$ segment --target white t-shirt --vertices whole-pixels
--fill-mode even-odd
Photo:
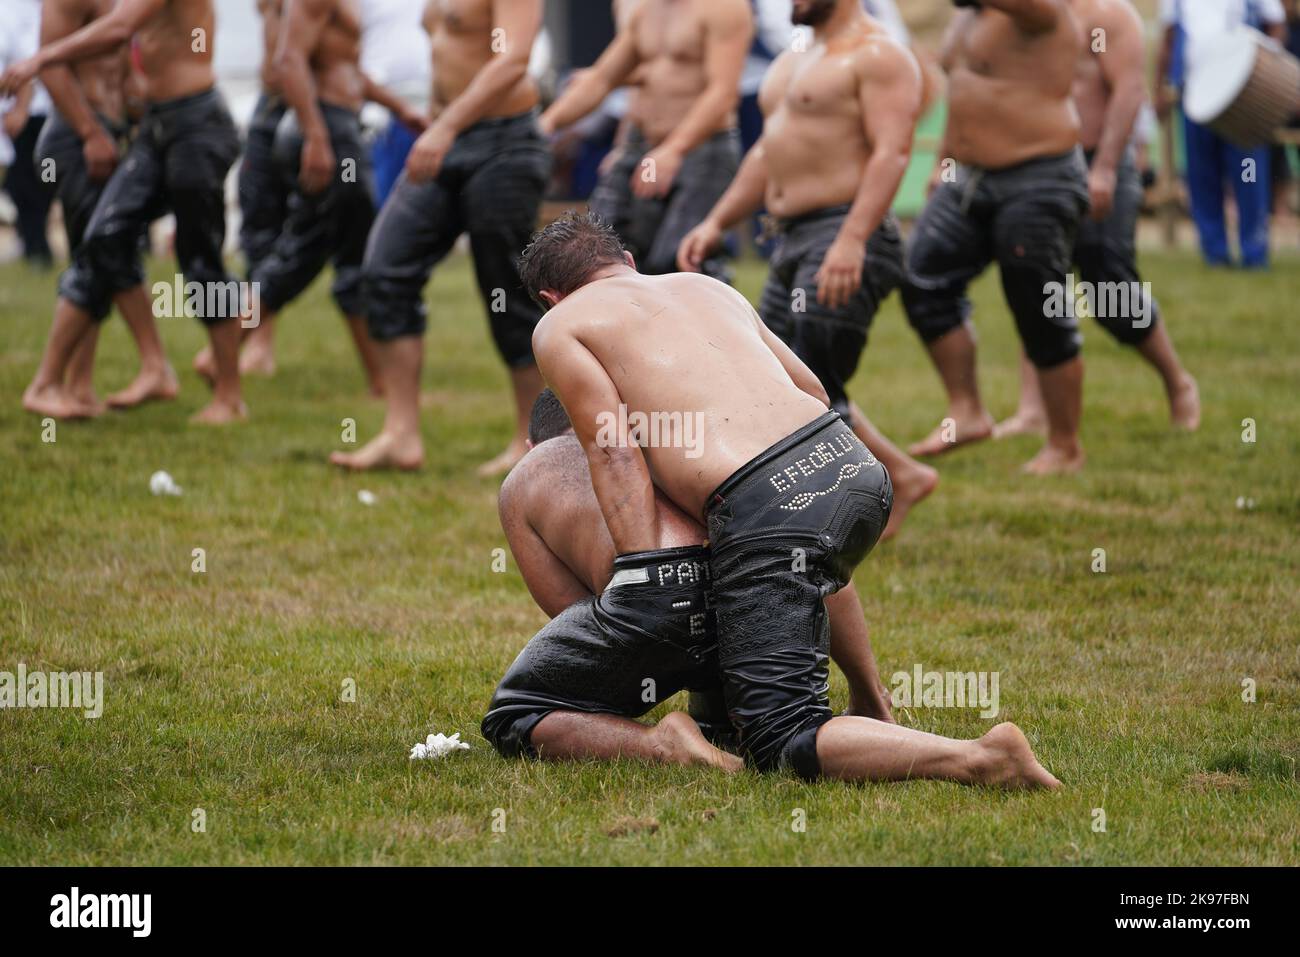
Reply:
[[[41,0],[3,0],[0,4],[0,67],[5,67],[34,55],[39,47],[41,12]],[[40,83],[36,82],[29,112],[34,116],[48,115],[52,109],[52,103],[47,92]],[[0,103],[0,113],[7,112],[11,102],[3,99]]]
[[[1201,44],[1218,37],[1235,28],[1252,23],[1252,14],[1256,22],[1267,24],[1285,23],[1287,16],[1280,0],[1161,0],[1159,15],[1161,24],[1166,27],[1177,23],[1181,25],[1187,37],[1186,55],[1191,58],[1195,57]]]
[[[423,0],[362,0],[362,68],[372,80],[405,95],[427,95],[431,71],[431,55],[428,36],[422,24]]]

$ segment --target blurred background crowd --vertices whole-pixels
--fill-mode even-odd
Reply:
[[[1238,21],[1256,27],[1300,57],[1300,0],[1134,0],[1147,25],[1151,98],[1138,123],[1135,148],[1148,194],[1142,240],[1172,245],[1199,241],[1203,257],[1213,265],[1225,260],[1226,233],[1239,233],[1243,264],[1268,262],[1268,245],[1295,248],[1300,242],[1296,184],[1300,176],[1300,123],[1290,141],[1254,151],[1241,151],[1181,115],[1179,96],[1187,60],[1199,37]],[[5,192],[0,198],[0,262],[23,257],[36,268],[48,267],[61,254],[51,208],[52,191],[32,161],[33,147],[52,105],[38,84],[19,100],[0,101],[0,168]],[[917,137],[911,168],[899,192],[895,212],[905,220],[919,212],[945,119],[942,75],[936,61],[944,27],[953,10],[951,0],[862,0],[864,7],[916,53],[928,76],[929,103]],[[372,77],[419,106],[427,104],[431,84],[429,43],[420,22],[425,0],[361,0],[365,31],[363,66]],[[545,28],[534,49],[531,68],[548,99],[577,71],[592,64],[613,36],[615,19],[637,0],[546,0]],[[556,205],[568,205],[588,197],[617,139],[628,100],[627,91],[617,91],[597,112],[557,139],[555,171],[548,198]],[[222,87],[237,120],[244,124],[251,115],[259,90],[260,26],[253,0],[222,0],[215,51]],[[774,57],[791,43],[790,0],[751,0],[758,30],[742,79],[739,124],[745,148],[757,140],[762,122],[756,99],[762,76]],[[414,136],[379,107],[370,103],[363,114],[374,160],[379,205],[399,174]],[[0,5],[0,67],[30,55],[39,42],[40,0],[4,0]],[[1237,169],[1243,159],[1253,159],[1258,176],[1273,182],[1269,203],[1237,203],[1226,169]],[[156,241],[166,244],[169,233],[165,220],[156,228]],[[1168,42],[1171,56],[1159,55]],[[1192,220],[1194,231],[1179,227]]]

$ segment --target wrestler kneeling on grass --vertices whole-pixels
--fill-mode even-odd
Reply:
[[[736,771],[742,762],[708,743],[730,744],[735,738],[723,701],[714,618],[708,606],[708,558],[705,529],[657,492],[660,549],[632,561],[618,560],[590,481],[586,457],[558,398],[547,389],[534,405],[529,428],[530,451],[504,481],[499,500],[500,521],[529,591],[553,621],[529,642],[502,680],[483,724],[483,733],[505,756],[536,755],[554,759],[636,757],[673,763],[713,765]],[[893,722],[887,695],[881,684],[858,597],[849,586],[827,599],[832,657],[845,673],[850,687],[849,713]],[[690,690],[689,714],[673,711],[654,728],[632,721],[684,688]]]
[[[539,368],[567,410],[588,463],[592,487],[618,558],[614,566],[658,582],[663,541],[656,489],[687,515],[707,518],[709,592],[716,617],[717,653],[727,711],[747,763],[762,771],[790,769],[809,780],[822,775],[852,780],[926,777],[1018,787],[1060,786],[1036,760],[1024,735],[1012,723],[1001,724],[976,741],[954,741],[860,716],[832,716],[827,695],[829,636],[825,600],[848,584],[852,571],[878,540],[893,504],[890,481],[883,468],[827,403],[826,392],[805,365],[762,322],[741,294],[703,275],[641,276],[613,230],[594,217],[569,213],[538,234],[523,255],[520,273],[528,293],[550,308],[532,337]],[[671,434],[643,448],[628,429],[633,416],[672,420],[672,411],[701,425],[690,444]],[[604,594],[595,607],[602,624],[623,644],[643,639],[620,615],[603,615]]]

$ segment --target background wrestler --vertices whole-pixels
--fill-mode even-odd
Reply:
[[[616,156],[609,162],[590,201],[590,208],[613,226],[648,273],[657,274],[675,271],[677,249],[684,235],[701,220],[725,190],[737,170],[740,143],[735,129],[740,77],[753,35],[753,18],[746,0],[642,0],[624,11],[614,40],[591,68],[580,73],[541,117],[546,134],[568,127],[597,108],[612,91],[636,80],[635,118]],[[700,264],[705,272],[720,279],[726,271],[722,260],[710,258]]]
[[[216,88],[212,64],[215,18],[212,0],[120,0],[110,12],[10,68],[0,80],[0,92],[12,92],[47,67],[97,58],[134,41],[145,85],[147,111],[127,158],[108,180],[72,266],[47,348],[53,368],[62,368],[84,332],[104,315],[98,304],[139,283],[131,273],[137,250],[135,240],[153,219],[169,208],[177,217],[176,251],[185,280],[209,290],[238,288],[226,272],[222,257],[225,229],[223,181],[239,150],[239,134]],[[198,422],[223,423],[245,416],[237,367],[239,329],[234,309],[219,309],[233,314],[201,315],[214,350],[216,374],[212,401],[193,418]],[[196,34],[208,38],[205,44],[195,44]]]
[[[359,112],[366,100],[380,103],[417,131],[428,125],[423,117],[382,86],[372,83],[360,69],[361,24],[358,0],[285,0],[272,73],[291,113],[282,117],[272,141],[272,161],[281,180],[296,178],[296,187],[290,191],[280,230],[260,259],[250,263],[249,275],[260,295],[255,314],[257,324],[245,329],[240,373],[254,370],[267,374],[274,372],[274,319],[311,284],[330,259],[334,265],[333,295],[351,333],[374,395],[380,392],[374,348],[367,331],[361,296],[361,267],[367,238],[374,218],[372,170],[368,151],[362,141]],[[196,356],[195,365],[202,373],[211,370],[210,350]]]
[[[763,206],[783,224],[759,310],[763,320],[815,374],[828,392],[832,407],[849,417],[853,430],[888,469],[896,495],[884,539],[894,535],[909,509],[932,492],[939,479],[935,470],[915,461],[891,443],[848,398],[844,387],[856,368],[875,311],[902,279],[902,241],[889,209],[907,167],[921,94],[921,78],[913,56],[861,10],[860,0],[797,0],[793,9],[794,23],[814,26],[815,44],[805,52],[784,51],[765,75],[759,98],[764,115],[763,135],[746,155],[736,178],[711,212],[682,242],[677,259],[682,269],[695,271],[722,242],[724,233]]]
[[[826,403],[826,394],[812,373],[760,320],[743,296],[716,280],[692,274],[641,276],[611,229],[594,217],[569,214],[541,231],[524,253],[521,270],[527,289],[551,307],[533,335],[539,367],[567,409],[588,462],[592,486],[620,561],[633,561],[660,541],[656,487],[688,515],[706,516],[720,664],[729,712],[748,762],[763,771],[789,767],[806,778],[887,779],[921,776],[1022,787],[1059,785],[1034,758],[1024,735],[1011,723],[999,725],[976,742],[936,740],[904,728],[857,716],[831,716],[825,690],[828,644],[824,598],[848,583],[853,568],[876,541],[888,515],[889,491],[885,472]],[[674,411],[697,416],[701,429],[690,447],[670,432],[644,449],[630,437],[624,421],[635,411],[644,415]],[[600,428],[612,413],[617,424],[611,437]]]
[[[1085,457],[1079,439],[1083,373],[1077,324],[1072,317],[1051,318],[1047,305],[1051,284],[1065,281],[1076,231],[1087,204],[1086,172],[1079,145],[1079,125],[1071,95],[1081,38],[1067,0],[986,0],[956,12],[943,43],[942,62],[948,76],[948,117],[928,200],[910,239],[903,298],[909,321],[926,345],[948,395],[948,417],[927,438],[908,449],[913,455],[932,455],[990,436],[994,423],[981,398],[976,377],[974,332],[969,322],[968,284],[993,261],[998,263],[1005,296],[1026,352],[1038,370],[1048,421],[1047,443],[1025,468],[1035,474],[1067,472],[1081,468]]]
[[[57,110],[46,125],[36,146],[40,161],[53,161],[56,196],[60,200],[70,256],[75,258],[104,185],[118,164],[118,144],[124,139],[128,122],[126,96],[130,67],[127,44],[122,44],[101,55],[70,65],[59,64],[42,70],[40,76]],[[60,357],[48,346],[23,402],[28,410],[55,417],[99,415],[106,408],[93,389],[93,372],[99,324],[88,325],[63,368],[58,365]],[[127,408],[151,399],[172,399],[178,393],[178,383],[163,350],[144,283],[143,267],[137,258],[131,269],[137,284],[112,296],[132,335],[140,355],[140,370],[133,382],[124,389],[107,397],[107,407]],[[73,33],[111,10],[114,0],[43,0],[41,12],[41,45],[49,45]],[[93,312],[107,312],[109,302],[95,302]],[[60,297],[55,312],[74,308]]]
[[[1081,281],[1091,283],[1120,283],[1128,286],[1131,298],[1142,288],[1136,264],[1136,230],[1143,197],[1141,179],[1130,150],[1134,124],[1145,98],[1143,24],[1129,0],[1070,0],[1081,27],[1083,46],[1073,87],[1073,100],[1081,120],[1081,142],[1089,161],[1090,213],[1080,226],[1074,249],[1074,259]],[[1162,378],[1175,427],[1193,430],[1200,424],[1200,402],[1195,380],[1182,365],[1154,300],[1146,301],[1143,315],[1096,316],[1101,326],[1119,342],[1132,347]],[[995,427],[995,437],[1045,432],[1047,421],[1035,368],[1021,355],[1021,396],[1016,413]],[[1100,47],[1096,44],[1097,29],[1106,42]]]
[[[524,581],[540,607],[553,618],[577,602],[599,596],[608,585],[617,555],[593,491],[586,457],[560,402],[549,389],[539,397],[530,421],[531,450],[504,481],[499,498],[499,518]],[[653,756],[666,746],[653,729],[629,719],[651,709],[641,698],[641,672],[628,677],[633,692],[625,696],[637,706],[625,714],[598,715],[565,709],[551,710],[531,732],[531,747],[553,757]],[[880,680],[860,602],[851,585],[825,599],[830,621],[830,654],[849,680],[849,713],[893,722],[888,695]],[[706,530],[657,490],[654,497],[660,525],[660,549],[683,549],[707,542]],[[692,690],[690,715],[704,724],[710,719],[730,729],[723,703],[715,653],[707,662],[713,694]],[[520,683],[524,694],[555,684],[548,674],[538,682],[516,673],[529,662],[527,654],[513,665],[494,701],[494,708],[513,706],[534,721],[539,709],[512,701],[512,682]],[[686,735],[698,745],[699,732],[680,716],[662,732],[678,743]],[[610,648],[609,661],[594,653],[587,665],[607,672],[618,653]],[[572,695],[583,699],[585,688],[574,686]],[[501,725],[490,714],[487,725]],[[668,697],[660,681],[659,698]],[[547,643],[545,632],[533,641]]]
[[[432,122],[408,155],[405,171],[374,223],[363,266],[366,316],[376,348],[387,411],[381,434],[354,453],[334,452],[330,461],[348,469],[419,468],[424,461],[419,419],[419,390],[426,316],[422,290],[434,268],[451,250],[460,233],[468,232],[478,285],[497,348],[509,369],[516,407],[516,433],[505,451],[479,468],[482,475],[506,472],[524,453],[529,411],[542,386],[531,351],[531,334],[540,312],[520,289],[516,260],[535,224],[551,166],[549,152],[533,114],[539,94],[527,71],[530,52],[542,21],[542,0],[429,0],[424,21],[431,37],[433,69]]]

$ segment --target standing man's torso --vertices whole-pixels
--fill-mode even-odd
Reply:
[[[636,121],[650,146],[658,145],[673,131],[707,86],[706,57],[708,34],[706,7],[715,0],[640,0],[627,18],[626,29],[630,31],[637,52],[638,66],[634,74],[637,84]],[[720,132],[735,125],[735,114],[725,117],[715,132]]]
[[[433,78],[431,110],[435,118],[440,110],[461,95],[496,53],[494,46],[511,40],[494,34],[493,0],[427,0],[423,21],[430,38]],[[526,74],[500,97],[494,105],[482,115],[483,119],[517,115],[533,108],[539,99],[536,83]]]
[[[767,211],[778,217],[792,217],[816,210],[852,203],[860,185],[862,172],[873,151],[865,131],[863,112],[871,106],[860,101],[860,78],[855,60],[872,46],[892,42],[883,31],[872,26],[827,44],[818,43],[805,52],[785,51],[770,68],[760,91],[760,102],[765,118],[763,145],[768,177],[766,200]]]
[[[135,37],[145,84],[145,95],[152,103],[189,96],[214,88],[215,76],[212,65],[215,36],[215,13],[213,0],[167,0],[160,10],[140,28]]]
[[[130,69],[129,45],[123,44],[115,50],[71,64],[71,70],[91,109],[101,116],[115,123],[123,123],[126,119],[126,84]],[[57,8],[71,28],[64,35],[68,35],[111,12],[117,0],[46,0],[46,5]],[[61,37],[43,34],[47,42]]]
[[[992,170],[1013,166],[1033,159],[1065,153],[1079,142],[1079,122],[1071,98],[1081,41],[1078,28],[1067,4],[1061,1],[1055,27],[1034,34],[1024,31],[1007,15],[995,9],[959,10],[945,40],[941,61],[948,75],[947,149],[958,162]]]

